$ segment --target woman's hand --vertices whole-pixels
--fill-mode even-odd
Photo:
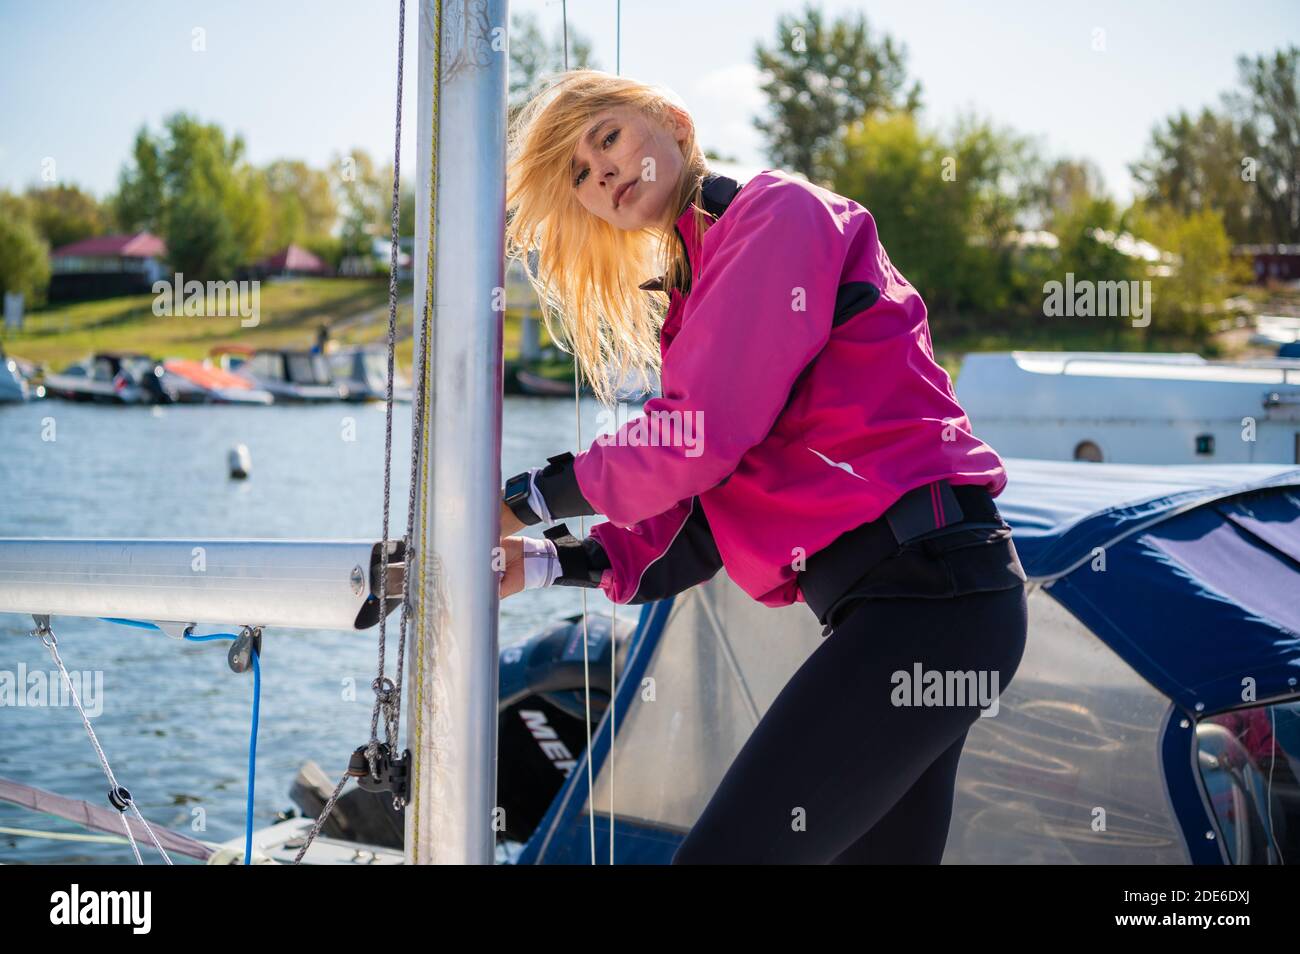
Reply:
[[[518,592],[524,588],[523,550],[523,537],[507,536],[500,539],[500,545],[503,551],[505,560],[505,568],[499,579],[499,597],[503,599]]]
[[[503,500],[501,504],[501,525],[500,532],[503,539],[515,533],[524,528],[524,524],[520,521],[513,511],[507,506]]]

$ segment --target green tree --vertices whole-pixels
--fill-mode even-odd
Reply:
[[[0,292],[16,292],[24,295],[30,304],[41,299],[49,281],[48,247],[31,221],[17,213],[23,207],[4,192],[0,199],[0,250]]]
[[[261,172],[268,203],[269,226],[266,251],[273,252],[294,243],[303,245],[329,236],[337,220],[338,208],[328,174],[297,160],[278,160],[268,165]]]
[[[1128,215],[1133,232],[1174,256],[1175,264],[1147,277],[1152,281],[1153,311],[1151,331],[1153,337],[1168,337],[1205,342],[1213,329],[1213,319],[1222,312],[1222,302],[1230,296],[1231,243],[1220,213],[1208,208],[1185,215],[1167,206],[1145,207],[1139,204]]]
[[[832,188],[868,207],[892,262],[924,296],[932,313],[942,313],[950,319],[963,309],[989,314],[1008,306],[1016,288],[1009,280],[1014,260],[1008,241],[1025,204],[1017,184],[1023,178],[1031,157],[1027,142],[975,118],[961,119],[947,137],[923,130],[912,114],[896,113],[871,115],[855,123],[844,137],[832,170]]]
[[[130,233],[144,230],[159,233],[163,229],[165,192],[163,146],[145,127],[138,132],[133,144],[131,158],[119,173],[119,188],[111,203],[119,228]]]
[[[1046,164],[1026,185],[1029,202],[1038,216],[1038,222],[1044,229],[1053,230],[1057,219],[1082,203],[1103,196],[1105,190],[1100,172],[1092,161],[1061,158]]]
[[[415,230],[415,194],[411,177],[408,172],[403,177],[400,188],[399,201],[399,236],[412,236]],[[389,163],[382,167],[377,175],[378,188],[382,188],[382,209],[381,220],[376,223],[379,229],[378,234],[387,239],[391,233],[391,213],[393,165]]]
[[[1231,118],[1206,108],[1195,118],[1184,112],[1168,118],[1153,130],[1146,156],[1129,167],[1139,186],[1142,199],[1153,206],[1167,207],[1185,216],[1209,209],[1220,213],[1232,234],[1243,241],[1257,233],[1251,222],[1253,191],[1251,184],[1243,180],[1243,162],[1248,148],[1238,127]]]
[[[388,233],[391,198],[391,169],[387,179],[367,152],[354,147],[347,155],[336,156],[333,164],[338,176],[336,185],[338,205],[341,217],[341,238],[342,254],[348,256],[369,256],[374,236]]]
[[[1300,243],[1300,48],[1292,46],[1267,56],[1239,57],[1238,64],[1242,90],[1227,97],[1228,105],[1241,119],[1241,138],[1245,153],[1243,160],[1255,160],[1252,198],[1261,226],[1257,234],[1276,243]]]
[[[1141,188],[1139,198],[1151,208],[1166,207],[1187,218],[1204,210],[1218,213],[1231,240],[1288,243],[1300,242],[1300,48],[1292,46],[1265,56],[1238,58],[1239,88],[1224,95],[1224,110],[1205,109],[1195,118],[1183,111],[1155,127],[1145,157],[1130,167]]]
[[[270,229],[270,206],[264,177],[247,162],[244,142],[240,136],[228,137],[218,125],[204,123],[186,113],[178,113],[168,118],[157,136],[142,128],[137,136],[131,160],[122,170],[114,206],[120,225],[130,231],[144,229],[159,232],[167,243],[169,260],[174,268],[198,280],[229,278],[239,266],[249,263],[263,252]]]
[[[512,14],[509,44],[509,110],[511,115],[525,103],[535,91],[538,83],[549,74],[563,72],[565,43],[562,25],[555,28],[550,39],[546,38],[535,15],[524,13]],[[592,43],[570,24],[568,32],[568,63],[570,69],[599,69],[592,55]]]
[[[755,125],[766,141],[769,158],[775,165],[800,172],[812,180],[827,181],[833,176],[837,152],[845,127],[877,110],[914,111],[920,104],[920,84],[907,81],[905,48],[887,35],[876,38],[863,14],[849,14],[828,24],[821,11],[808,4],[800,15],[779,17],[773,46],[755,46],[755,63],[766,77],[762,87],[769,100],[767,115],[755,119]]]
[[[1106,196],[1081,195],[1075,203],[1058,214],[1053,223],[1059,241],[1058,258],[1059,280],[1063,280],[1066,273],[1073,273],[1077,280],[1101,281],[1128,281],[1144,278],[1143,269],[1134,258],[1125,254],[1113,239],[1125,232],[1128,224],[1114,201]],[[1113,238],[1107,242],[1107,233]]]
[[[74,185],[60,184],[43,188],[34,186],[26,189],[26,203],[32,223],[53,249],[87,237],[104,233],[108,226],[108,217],[96,198]]]
[[[188,279],[224,279],[232,275],[241,262],[239,247],[231,220],[218,194],[213,191],[194,188],[185,190],[169,208],[165,233],[171,265]]]

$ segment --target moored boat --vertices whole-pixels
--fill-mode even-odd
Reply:
[[[326,357],[333,379],[347,390],[348,401],[382,401],[386,399],[387,379],[387,361],[386,350],[383,345],[360,345],[342,347],[327,353]],[[412,399],[412,389],[409,382],[395,372],[394,401],[409,403]]]
[[[13,403],[43,397],[45,392],[43,386],[34,386],[29,383],[29,375],[17,359],[5,355],[0,348],[0,403]]]
[[[165,368],[152,357],[136,352],[98,352],[56,374],[47,374],[43,381],[47,395],[73,401],[116,404],[168,404],[177,402],[178,391],[165,385]]]
[[[1054,352],[1018,352],[966,354],[955,390],[978,435],[1001,454],[1014,457],[1140,464],[1257,463],[1300,464],[1300,360],[1281,358],[1246,361],[1209,361],[1197,354]]]
[[[209,403],[270,405],[274,399],[270,392],[256,388],[247,378],[215,366],[211,363],[184,359],[167,359],[163,365],[168,374],[184,381],[201,395],[202,400]]]
[[[315,403],[347,400],[348,390],[335,381],[325,357],[318,353],[305,350],[283,349],[257,349],[235,371],[257,388],[269,392],[277,403]]]

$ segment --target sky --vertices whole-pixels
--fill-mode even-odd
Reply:
[[[324,168],[334,155],[359,146],[383,162],[392,158],[397,2],[390,0],[0,0],[0,188],[19,189],[41,180],[43,168],[102,197],[113,190],[136,131],[182,109],[244,136],[253,163],[293,157]],[[1050,0],[822,0],[825,14],[864,11],[874,30],[887,32],[907,47],[909,75],[921,81],[926,122],[940,127],[972,112],[1034,138],[1047,157],[1090,158],[1100,169],[1108,190],[1122,200],[1133,193],[1127,165],[1142,155],[1154,124],[1173,112],[1215,105],[1236,80],[1236,57],[1300,43],[1300,0],[1255,0],[1251,4],[1161,0],[1067,3]],[[758,169],[769,164],[751,121],[765,103],[752,55],[756,43],[772,44],[778,15],[800,13],[803,0],[622,0],[621,72],[673,88],[692,110],[704,146]],[[616,0],[568,0],[568,23],[592,41],[599,67],[615,70]],[[417,0],[409,0],[407,18],[404,168],[413,169]],[[510,9],[536,14],[545,29],[559,29],[562,0],[515,0]]]

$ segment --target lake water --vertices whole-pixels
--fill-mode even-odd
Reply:
[[[50,401],[0,407],[0,536],[380,538],[384,417],[382,405],[331,405],[312,407],[105,407]],[[60,653],[70,670],[102,674],[102,713],[92,721],[116,774],[150,820],[210,842],[242,837],[252,680],[226,666],[228,642],[182,643],[153,632],[84,619],[54,619]],[[289,806],[288,787],[302,761],[313,759],[336,780],[354,748],[368,740],[378,629],[362,632],[269,630],[264,636],[254,824],[264,827]],[[0,776],[103,806],[108,786],[74,707],[0,707]],[[507,397],[504,412],[502,474],[509,475],[576,446],[573,401]],[[0,863],[132,863],[129,847],[41,839],[0,832]],[[581,589],[561,587],[519,594],[502,603],[501,644],[519,641],[557,618],[581,611]],[[0,613],[0,672],[51,672],[54,667],[46,649],[31,635],[30,617]],[[404,533],[411,408],[398,406],[394,422],[393,537]],[[0,827],[83,833],[76,825],[0,803]],[[238,483],[227,478],[227,451],[238,442],[249,446],[252,478]],[[584,442],[597,433],[599,404],[582,402]],[[613,604],[588,589],[589,611],[609,614]],[[395,661],[396,627],[390,634],[389,673]],[[146,860],[160,861],[150,845]]]

